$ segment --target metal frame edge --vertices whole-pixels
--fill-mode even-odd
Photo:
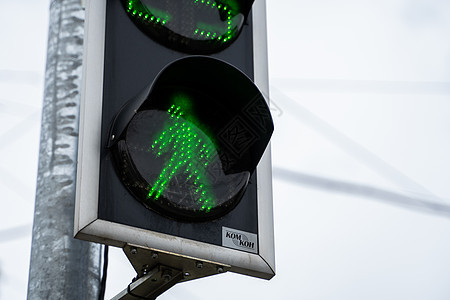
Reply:
[[[258,187],[257,191],[258,199],[258,233],[260,248],[259,254],[267,263],[275,276],[275,245],[274,234],[273,211],[272,171],[271,152],[271,144],[270,142],[257,168],[257,173]],[[268,56],[267,41],[266,0],[256,0],[253,5],[252,10],[253,16],[253,39],[254,43],[253,47],[254,65],[254,79],[255,83],[262,92],[269,104]]]
[[[75,204],[74,237],[85,227],[98,218],[98,182],[91,178],[98,178],[100,163],[101,120],[102,108],[103,80],[104,52],[105,28],[106,0],[87,0],[86,5],[85,34],[84,45],[82,83],[81,94],[78,148],[77,175]]]

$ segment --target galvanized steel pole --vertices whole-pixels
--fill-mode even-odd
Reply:
[[[52,0],[50,6],[50,18],[45,86],[41,131],[40,151],[35,209],[28,288],[28,299],[97,299],[99,290],[100,280],[101,249],[99,245],[73,239],[73,228],[77,151],[79,110],[84,27],[84,13],[80,0]]]

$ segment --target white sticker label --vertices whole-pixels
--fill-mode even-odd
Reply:
[[[258,253],[258,241],[257,234],[250,233],[238,230],[225,227],[222,227],[222,244],[223,246],[235,249],[253,253]]]

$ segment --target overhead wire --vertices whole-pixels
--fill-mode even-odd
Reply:
[[[405,195],[400,193],[379,188],[368,185],[353,183],[345,181],[322,177],[312,175],[276,166],[273,169],[273,174],[275,179],[279,179],[289,183],[304,185],[322,190],[324,190],[369,198],[391,204],[418,211],[439,215],[450,218],[450,206],[442,203],[438,203],[432,200],[414,196]]]
[[[426,188],[398,170],[376,155],[367,149],[351,139],[301,105],[297,102],[275,87],[271,85],[271,101],[274,101],[283,111],[285,110],[295,117],[296,121],[301,122],[310,127],[350,155],[364,164],[385,178],[394,183],[402,189],[406,190],[415,191],[437,201],[443,201]]]
[[[32,225],[31,223],[26,223],[28,224],[19,225],[0,230],[0,243],[10,242],[11,241],[26,237],[31,237]]]

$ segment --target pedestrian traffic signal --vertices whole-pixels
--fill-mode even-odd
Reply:
[[[268,104],[264,1],[212,0],[92,0],[86,2],[85,52],[79,138],[75,224],[75,237],[123,248],[139,276],[146,275],[148,271],[162,265],[182,271],[184,281],[226,271],[230,271],[268,279],[274,275],[274,259],[270,149],[269,143],[274,127]]]
[[[114,152],[115,166],[122,182],[137,200],[149,208],[170,218],[191,221],[211,220],[223,216],[237,205],[244,193],[251,175],[255,169],[267,145],[273,130],[273,125],[269,109],[262,95],[250,79],[234,67],[222,61],[208,57],[190,56],[178,60],[172,63],[163,70],[149,88],[127,102],[114,119],[109,136],[108,146]],[[236,130],[241,132],[240,138],[236,137]]]
[[[177,0],[176,2],[169,0],[121,0],[129,17],[137,26],[140,29],[153,39],[166,46],[175,50],[195,54],[206,54],[215,53],[224,49],[233,43],[238,36],[244,24],[245,19],[249,12],[253,1],[246,0],[242,1],[234,0],[230,1],[198,0]]]

